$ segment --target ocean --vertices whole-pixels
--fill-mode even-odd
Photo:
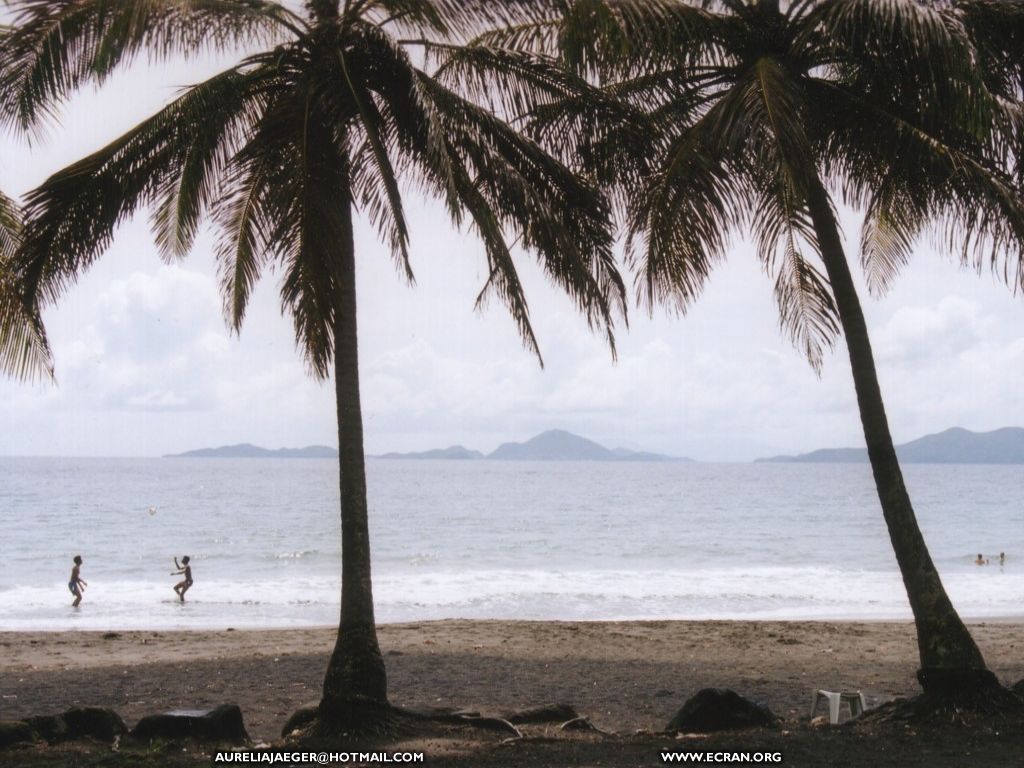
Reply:
[[[675,619],[906,619],[910,614],[867,464],[757,464],[432,461],[370,459],[367,466],[377,619],[383,623],[459,618],[574,620]],[[340,558],[337,465],[334,460],[278,459],[97,459],[1,458],[0,468],[0,630],[242,628],[332,625],[338,620]],[[904,470],[922,529],[956,608],[967,618],[1024,618],[1024,466],[907,465]],[[182,605],[172,591],[174,556],[191,555],[195,584]],[[89,583],[82,606],[74,611],[66,584],[74,555],[83,556],[82,577]],[[973,564],[980,551],[991,561],[986,567]]]

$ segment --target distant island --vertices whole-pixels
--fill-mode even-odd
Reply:
[[[567,431],[555,429],[543,432],[524,442],[506,442],[490,453],[485,455],[479,451],[471,450],[459,445],[444,449],[407,453],[390,453],[375,457],[387,459],[430,459],[493,460],[566,461],[692,461],[688,459],[622,448],[609,449],[593,441]]]
[[[310,446],[294,449],[288,448],[268,449],[246,443],[241,444],[193,450],[182,453],[165,455],[164,458],[338,458],[338,450],[328,446]]]
[[[484,454],[479,451],[468,449],[460,445],[456,445],[442,449],[434,449],[418,452],[411,452],[405,453],[391,452],[379,455],[373,458],[392,459],[430,459],[453,460],[473,460],[485,458]]]
[[[404,453],[392,452],[370,457],[381,459],[464,460],[591,461],[691,461],[691,459],[623,448],[609,449],[591,440],[563,430],[548,430],[522,443],[506,442],[489,454],[457,445],[446,448]],[[271,450],[248,444],[240,444],[215,448],[206,448],[165,456],[165,458],[338,458],[337,450],[327,446],[311,446],[304,448]]]
[[[1024,428],[1008,427],[982,433],[955,427],[939,433],[928,435],[896,447],[900,461],[907,463],[970,464],[1024,464]],[[866,448],[817,449],[809,453],[792,456],[780,456],[758,459],[757,462],[798,463],[860,463],[868,461]]]

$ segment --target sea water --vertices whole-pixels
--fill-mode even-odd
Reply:
[[[641,619],[902,619],[911,616],[867,465],[438,461],[370,460],[367,467],[375,601],[379,622],[450,618],[598,620]],[[330,460],[220,459],[96,459],[0,458],[0,630],[329,626],[337,621],[340,592],[340,536],[337,462]],[[1024,617],[1024,466],[907,465],[904,470],[922,529],[948,591],[961,614],[971,618]],[[195,583],[183,605],[172,592],[174,556],[190,555]],[[83,556],[82,577],[89,583],[81,608],[71,609],[67,581],[75,554]],[[991,561],[986,567],[973,564],[979,551]]]

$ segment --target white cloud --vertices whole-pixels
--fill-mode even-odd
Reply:
[[[883,361],[920,361],[949,359],[973,348],[989,335],[994,321],[983,314],[977,305],[959,296],[946,296],[933,306],[912,306],[899,308],[876,336],[879,359]]]
[[[208,276],[176,266],[161,266],[151,273],[136,271],[103,287],[93,299],[69,313],[57,310],[48,322],[53,339],[63,407],[76,409],[145,410],[212,410],[219,406],[209,383],[223,360],[227,341],[219,315],[219,301],[215,287]]]

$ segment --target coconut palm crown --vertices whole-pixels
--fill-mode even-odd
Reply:
[[[241,326],[254,282],[268,269],[280,273],[282,310],[292,318],[299,348],[315,377],[335,376],[341,469],[342,589],[339,637],[326,674],[319,716],[336,724],[387,702],[386,676],[375,634],[358,370],[353,216],[359,214],[374,224],[406,279],[413,280],[403,188],[442,202],[454,224],[470,224],[484,244],[489,275],[479,301],[494,293],[508,306],[529,349],[538,350],[513,256],[513,243],[535,253],[544,272],[570,295],[592,325],[611,335],[614,316],[624,306],[624,288],[616,271],[606,199],[495,113],[466,96],[486,80],[515,84],[515,93],[549,100],[569,79],[536,55],[467,50],[459,42],[488,28],[537,20],[542,3],[461,0],[310,0],[299,7],[267,0],[21,0],[13,3],[15,29],[0,62],[0,103],[20,128],[31,129],[49,116],[66,96],[87,82],[98,82],[143,51],[156,58],[241,46],[248,52],[232,67],[182,92],[166,107],[105,147],[51,177],[27,195],[25,237],[14,262],[20,290],[29,306],[40,309],[54,302],[106,249],[119,222],[148,207],[159,252],[168,260],[187,254],[204,219],[219,227],[217,254],[226,315],[233,330]]]
[[[884,293],[924,235],[974,271],[991,270],[1017,291],[1024,287],[1024,204],[1019,183],[1020,63],[1008,57],[1018,38],[988,34],[1020,11],[1000,0],[934,3],[912,0],[721,0],[566,0],[559,16],[486,34],[486,44],[559,53],[566,65],[598,87],[532,111],[533,131],[552,149],[578,161],[611,190],[624,220],[639,293],[648,306],[663,303],[684,311],[696,298],[735,235],[750,233],[763,266],[773,279],[782,327],[817,369],[840,331],[845,336],[868,450],[883,512],[917,626],[922,686],[933,695],[992,689],[996,682],[946,594],[919,529],[894,450],[866,326],[838,224],[836,206],[841,202],[865,213],[858,254],[871,292]]]

